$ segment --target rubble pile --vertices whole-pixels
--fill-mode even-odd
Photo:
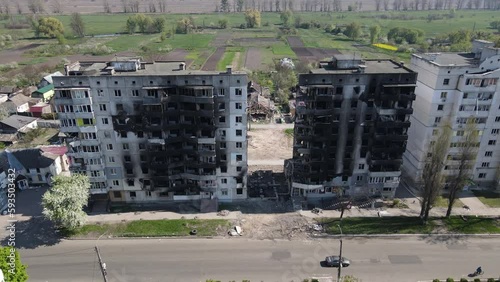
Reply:
[[[307,239],[311,230],[311,224],[310,219],[301,216],[301,215],[293,213],[288,214],[258,215],[244,216],[237,221],[236,225],[240,226],[245,232],[245,237],[255,239]]]
[[[228,216],[230,212],[229,210],[222,210],[216,213],[218,214],[216,215],[221,216]]]

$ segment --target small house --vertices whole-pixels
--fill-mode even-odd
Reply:
[[[49,84],[49,85],[43,87],[36,90],[37,91],[32,92],[31,97],[34,98],[40,99],[44,102],[47,103],[51,100],[54,95],[54,88],[53,84]]]

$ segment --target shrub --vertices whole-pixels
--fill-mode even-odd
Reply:
[[[476,279],[475,277],[474,282],[481,282],[481,279],[477,278]]]
[[[438,279],[433,279],[432,282],[440,282],[442,280]]]
[[[462,278],[461,277],[460,282],[468,282],[468,279],[464,278]]]
[[[454,282],[455,281],[454,278],[448,278],[447,277],[446,282]]]
[[[487,282],[495,282],[497,281],[493,278],[489,278],[488,277]]]

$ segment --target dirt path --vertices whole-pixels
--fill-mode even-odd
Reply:
[[[234,68],[238,70],[241,69],[242,66],[240,66],[239,61],[240,61],[241,53],[242,52],[236,52],[232,62],[231,64]]]
[[[225,52],[226,47],[218,47],[215,52],[211,55],[201,69],[207,71],[215,71],[217,67],[218,62],[221,60]]]

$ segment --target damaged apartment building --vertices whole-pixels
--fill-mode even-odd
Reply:
[[[299,76],[299,84],[301,91],[297,94],[294,139],[293,158],[285,162],[285,169],[292,196],[301,196],[311,201],[348,195],[353,196],[378,196],[390,198],[394,196],[396,188],[399,184],[402,156],[405,150],[412,111],[412,103],[415,99],[415,90],[417,74],[400,63],[389,60],[363,60],[352,56],[340,55],[327,62],[321,62],[318,68]]]
[[[61,131],[66,134],[69,150],[70,170],[74,173],[84,173],[90,177],[92,194],[109,197],[112,202],[147,202],[169,200],[180,200],[217,199],[221,202],[247,198],[247,142],[246,123],[247,75],[242,73],[233,72],[231,66],[224,72],[190,71],[183,62],[157,62],[147,63],[135,58],[118,59],[110,62],[77,62],[66,66],[64,76],[54,77],[56,107],[61,124]]]

